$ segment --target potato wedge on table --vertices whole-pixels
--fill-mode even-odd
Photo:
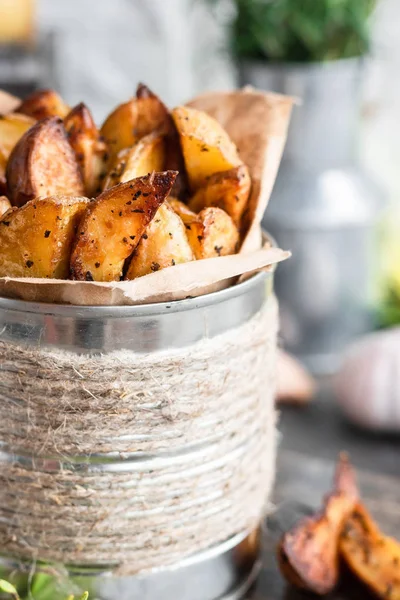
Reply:
[[[394,539],[383,535],[364,506],[360,502],[356,507],[350,518],[346,521],[340,541],[340,553],[346,563],[354,574],[372,591],[380,598],[390,600],[400,600],[400,543]]]
[[[231,217],[221,209],[214,207],[210,207],[203,210],[197,215],[193,212],[183,203],[173,198],[171,205],[180,216],[185,224],[187,238],[197,260],[202,259],[228,255],[236,253],[238,249],[239,239],[239,232]]]
[[[189,207],[195,212],[199,212],[204,208],[212,206],[221,208],[231,216],[237,227],[240,227],[241,218],[246,207],[250,193],[251,181],[248,169],[245,165],[241,165],[230,170],[213,174],[202,187],[198,189],[194,196],[189,200]]]
[[[7,197],[5,196],[0,196],[0,217],[13,207],[11,205],[11,204]],[[0,251],[1,253],[1,249],[0,247]]]
[[[192,193],[207,183],[207,179],[215,173],[232,169],[243,164],[239,156],[235,145],[226,132],[217,121],[205,113],[196,109],[183,106],[179,106],[172,111],[172,116],[179,134],[186,169]]]
[[[24,133],[34,125],[36,121],[28,116],[13,113],[6,115],[0,115],[0,145],[7,159],[13,149]]]
[[[14,208],[3,214],[0,220],[0,276],[50,278],[63,279],[67,278],[69,271],[69,263],[72,243],[78,223],[86,206],[89,201],[85,198],[56,197],[32,200],[20,208]]]
[[[15,96],[3,90],[0,90],[0,115],[5,115],[15,111],[21,104],[21,100]]]
[[[42,89],[34,92],[24,99],[20,105],[15,110],[19,113],[27,115],[37,120],[41,120],[45,118],[55,116],[63,118],[67,115],[71,108],[67,105],[56,91],[51,89]]]
[[[139,84],[136,96],[125,103],[117,107],[107,118],[101,128],[101,132],[110,147],[112,160],[120,150],[130,147],[143,137],[151,132],[156,131],[163,133],[170,131],[173,125],[170,114],[165,106],[158,97],[151,92],[146,86]]]
[[[106,169],[106,162],[108,158],[108,148],[99,131],[89,110],[84,103],[80,103],[69,112],[64,120],[64,126],[67,133],[69,142],[75,153],[76,159],[79,166],[83,180],[86,193],[90,197],[101,192],[101,181]]]
[[[130,180],[139,177],[144,176],[154,171],[162,171],[165,163],[166,155],[166,141],[164,135],[153,132],[145,136],[130,148],[125,149],[120,151],[116,157],[104,181],[104,189],[108,189],[113,186]]]
[[[83,181],[75,155],[70,145],[61,118],[51,117],[38,122],[25,133],[14,148],[8,160],[6,175],[9,197],[13,205],[21,206],[33,198],[60,195],[81,196],[84,192]]]
[[[333,491],[325,498],[322,510],[313,516],[302,519],[289,531],[282,538],[277,550],[279,565],[282,573],[289,582],[298,587],[321,595],[329,592],[336,586],[339,576],[339,542],[342,529],[357,504],[359,496],[354,473],[346,455],[341,455],[336,470]]]
[[[133,254],[125,277],[124,278],[128,280],[148,274],[170,266],[191,261],[195,259],[193,252],[187,238],[184,224],[179,216],[166,201],[157,211],[155,216],[147,228]]]
[[[115,281],[120,279],[123,273],[125,261],[132,253],[138,244],[145,230],[170,191],[176,176],[176,171],[155,173],[118,185],[102,193],[88,208],[79,226],[71,260],[71,274],[73,279],[96,281]]]

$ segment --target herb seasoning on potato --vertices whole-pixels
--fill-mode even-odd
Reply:
[[[39,90],[22,101],[15,100],[5,115],[0,118],[0,247],[1,251],[0,276],[55,278],[105,282],[134,279],[181,263],[220,257],[238,252],[244,233],[243,223],[249,201],[251,182],[248,168],[242,161],[235,145],[220,124],[206,113],[182,105],[170,111],[146,85],[139,84],[135,96],[117,107],[98,128],[87,105],[81,103],[71,109],[54,90]]]

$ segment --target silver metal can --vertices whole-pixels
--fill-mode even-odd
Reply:
[[[125,349],[139,354],[155,352],[166,349],[188,347],[206,338],[212,338],[243,325],[256,315],[273,296],[273,272],[256,274],[244,282],[230,288],[204,296],[176,302],[124,307],[99,307],[39,304],[0,298],[0,343],[21,345],[30,348],[38,347],[61,350],[77,354],[94,356]],[[88,589],[91,600],[127,600],[134,597],[143,600],[158,600],[161,596],[166,600],[227,600],[241,597],[254,580],[258,567],[259,540],[257,530],[243,531],[219,544],[190,556],[176,564],[151,570],[142,574],[115,576],[110,569],[97,565],[81,567],[55,564],[38,560],[34,572],[50,574],[48,585],[52,587],[52,600],[64,599],[66,595]],[[84,456],[80,462],[76,459],[74,468],[81,469],[84,461],[86,471],[112,470],[139,471],[143,462],[160,458],[139,453],[124,457],[112,453],[102,456]],[[10,448],[2,441],[0,432],[0,464],[34,464],[37,469],[45,461],[51,460],[53,470],[62,470],[64,466],[61,456],[24,456],[18,448]],[[0,561],[0,577],[16,579],[26,587],[31,579],[32,562],[12,558],[4,553]],[[175,460],[180,451],[175,449],[169,453],[164,451],[162,457],[163,463]],[[0,363],[0,399],[5,394],[2,388]],[[200,453],[206,448],[197,447],[195,452]]]

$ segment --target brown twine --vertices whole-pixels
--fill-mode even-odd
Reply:
[[[93,357],[52,350],[26,348],[0,342],[0,398],[2,405],[0,440],[2,447],[0,481],[0,541],[3,553],[22,559],[37,559],[77,565],[119,565],[114,572],[132,574],[173,564],[194,553],[223,541],[236,533],[254,528],[264,514],[274,476],[275,446],[274,380],[277,325],[277,302],[272,297],[264,309],[242,327],[184,349],[140,355],[124,351]],[[137,453],[133,462],[127,458],[130,453]],[[111,453],[105,470],[105,453]]]

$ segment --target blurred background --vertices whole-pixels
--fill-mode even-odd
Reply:
[[[357,418],[357,409],[347,410],[351,403],[364,403],[367,394],[359,379],[341,391],[342,404],[349,417],[373,428],[400,429],[400,398],[392,396],[377,401],[397,383],[389,377],[400,376],[399,352],[400,338],[391,343],[380,337],[384,333],[400,337],[392,327],[400,322],[400,180],[397,169],[400,162],[400,2],[396,0],[112,0],[0,0],[0,87],[20,97],[39,87],[55,87],[71,106],[84,99],[100,122],[113,107],[133,94],[138,80],[147,83],[169,106],[186,101],[200,91],[249,85],[294,95],[300,100],[292,119],[286,151],[264,223],[281,247],[293,250],[293,258],[278,268],[276,287],[281,306],[282,344],[315,376],[338,374],[347,381],[350,373],[360,372],[371,396],[369,417]],[[363,337],[370,332],[383,329],[377,342]],[[357,340],[356,350],[347,353]]]

